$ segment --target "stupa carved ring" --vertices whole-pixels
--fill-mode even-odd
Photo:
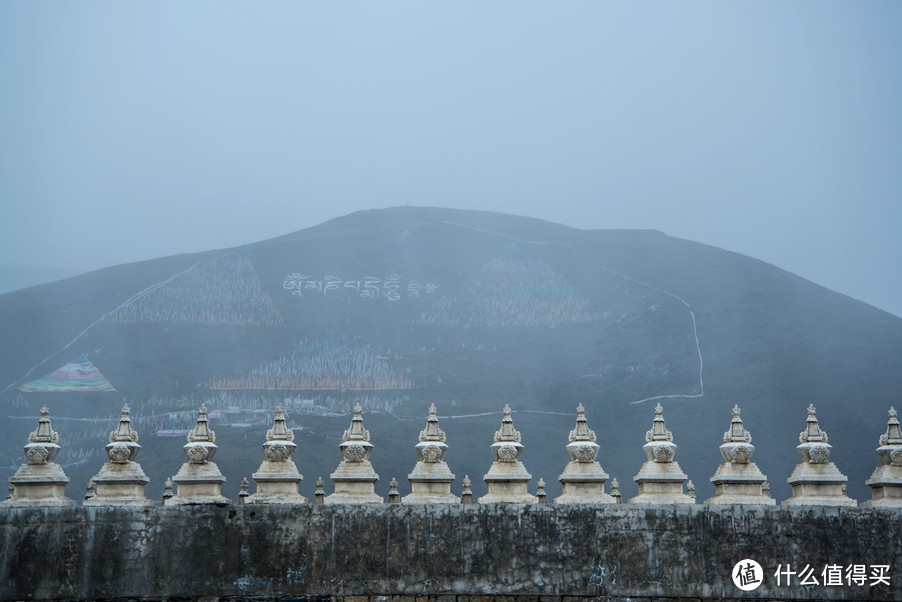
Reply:
[[[438,445],[434,445],[423,446],[422,453],[423,457],[423,461],[427,463],[437,463],[441,461],[442,456],[442,452]]]
[[[675,451],[672,446],[666,445],[656,445],[653,451],[654,462],[661,463],[668,463],[672,461],[674,456]]]
[[[752,453],[751,455],[751,450],[748,446],[740,445],[733,448],[730,453],[731,462],[737,464],[749,464]]]
[[[596,456],[597,450],[592,446],[586,445],[582,445],[575,448],[573,454],[574,460],[581,463],[590,463],[594,461]]]
[[[502,446],[498,448],[498,461],[506,463],[512,463],[517,461],[518,451],[515,447],[511,446]]]
[[[830,452],[830,448],[822,445],[812,446],[809,452],[809,462],[812,464],[824,464],[828,462]]]
[[[288,447],[284,445],[269,445],[265,447],[265,454],[268,461],[273,462],[285,462],[289,459],[290,455]]]
[[[362,445],[350,445],[343,448],[342,452],[346,461],[351,462],[362,462],[366,454],[366,453]]]
[[[902,466],[902,448],[898,448],[891,451],[889,455],[891,462],[891,466]]]
[[[108,455],[109,458],[112,463],[121,464],[125,464],[129,462],[131,451],[127,445],[117,444],[109,448]]]
[[[208,462],[209,452],[204,445],[196,445],[189,448],[186,453],[189,462],[193,464],[204,464]]]
[[[36,465],[45,464],[49,461],[50,454],[49,450],[43,446],[32,446],[25,453],[28,464]]]

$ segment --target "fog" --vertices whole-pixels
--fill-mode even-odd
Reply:
[[[581,228],[649,228],[756,257],[902,317],[902,198],[902,68],[902,3],[806,2],[663,3],[391,2],[345,4],[288,2],[0,3],[0,262],[83,270],[168,255],[244,244],[299,230],[356,210],[411,204],[487,210],[537,217]]]

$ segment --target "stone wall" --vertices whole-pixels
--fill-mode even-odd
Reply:
[[[492,598],[499,602],[570,602],[566,597],[612,600],[691,599],[755,599],[902,600],[902,511],[871,508],[700,506],[455,504],[431,505],[368,504],[362,505],[211,505],[134,508],[107,507],[9,508],[0,510],[0,600],[45,599],[341,599],[345,602],[373,602],[401,595],[411,602],[467,602]],[[887,566],[888,584],[842,585],[823,585],[822,569],[829,565]],[[730,578],[735,563],[750,557],[764,567],[764,584],[754,591],[742,592]],[[808,564],[820,585],[801,585],[798,576],[778,587],[773,571],[788,564],[798,573]]]

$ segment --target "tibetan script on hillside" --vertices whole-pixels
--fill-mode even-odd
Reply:
[[[324,296],[343,294],[356,294],[360,297],[376,300],[381,298],[391,301],[398,301],[404,296],[411,298],[418,298],[423,294],[432,294],[438,288],[437,284],[423,282],[419,280],[403,280],[401,276],[393,274],[381,278],[369,276],[354,280],[346,280],[333,275],[327,275],[321,278],[315,278],[298,272],[286,275],[283,284],[283,288],[290,291],[292,295],[301,296]]]

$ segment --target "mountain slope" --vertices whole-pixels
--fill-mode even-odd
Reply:
[[[278,402],[286,406],[299,446],[295,460],[305,477],[301,492],[310,497],[316,476],[327,478],[340,459],[337,446],[355,402],[366,407],[365,421],[376,447],[372,457],[383,495],[393,475],[407,492],[406,476],[416,459],[413,447],[430,403],[436,403],[451,447],[447,460],[459,479],[468,473],[479,496],[491,459],[490,446],[504,403],[510,403],[525,446],[524,464],[556,494],[577,403],[583,403],[599,440],[601,465],[620,481],[625,499],[636,493],[632,479],[645,459],[640,449],[658,401],[679,448],[676,458],[695,483],[700,501],[714,493],[708,481],[720,461],[717,449],[736,403],[757,447],[755,457],[779,501],[791,494],[785,481],[798,459],[793,448],[812,402],[835,450],[831,458],[849,477],[849,494],[863,501],[871,496],[864,482],[877,462],[873,451],[902,385],[902,323],[900,319],[751,258],[650,231],[585,231],[532,219],[482,212],[407,207],[356,213],[281,237],[242,247],[118,266],[0,296],[0,402],[7,418],[0,427],[0,477],[10,476],[23,460],[21,449],[44,403],[65,446],[60,458],[72,480],[66,492],[75,498],[105,459],[102,449],[123,400],[127,400],[144,449],[139,459],[151,480],[147,494],[159,500],[163,480],[181,465],[183,438],[168,438],[189,428],[201,402],[209,406],[220,450],[216,460],[228,479],[224,492],[234,497],[242,477],[251,475],[262,459],[260,448]],[[114,385],[116,392],[26,392],[18,389],[83,355]]]

